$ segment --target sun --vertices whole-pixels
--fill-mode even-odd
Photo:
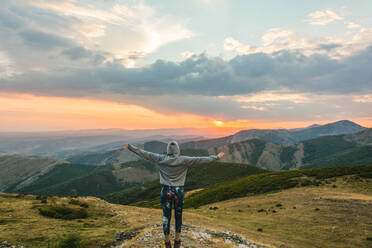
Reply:
[[[223,122],[219,120],[215,120],[214,122],[216,126],[222,126],[223,124]]]

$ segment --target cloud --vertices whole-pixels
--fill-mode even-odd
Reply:
[[[283,51],[291,51],[297,53],[301,53],[302,55],[309,56],[317,54],[321,55],[325,55],[333,59],[338,59],[355,54],[363,50],[372,45],[372,29],[362,28],[357,32],[345,37],[328,36],[324,37],[316,37],[308,35],[301,35],[293,30],[287,29],[273,28],[264,33],[261,38],[262,44],[258,46],[252,46],[248,44],[245,44],[231,37],[227,37],[224,41],[224,49],[227,51],[233,51],[239,54],[246,54],[262,53],[271,54]]]
[[[111,3],[112,7],[108,10],[97,9],[90,6],[85,6],[74,1],[31,1],[29,5],[42,9],[54,12],[58,14],[79,21],[72,26],[75,32],[80,34],[81,36],[73,34],[75,40],[83,39],[80,44],[87,42],[97,46],[97,38],[99,42],[100,49],[108,52],[112,54],[117,58],[129,58],[128,54],[135,52],[145,54],[154,52],[159,48],[169,43],[191,38],[194,33],[186,27],[184,22],[172,16],[166,15],[159,16],[154,9],[146,4],[121,4]],[[130,45],[124,41],[130,37],[138,40]],[[115,42],[110,41],[108,37]]]
[[[294,31],[290,30],[282,29],[278,28],[274,28],[269,30],[262,36],[263,45],[266,46],[267,46],[276,42],[283,39],[285,40],[286,39],[294,34]]]
[[[53,1],[32,1],[28,8],[7,0],[0,8],[0,50],[5,54],[0,57],[0,91],[26,93],[37,95],[101,99],[139,105],[164,113],[190,113],[210,116],[216,119],[264,119],[313,120],[317,118],[328,118],[330,113],[345,116],[337,106],[345,106],[342,112],[370,114],[371,104],[368,97],[356,102],[355,96],[372,94],[372,86],[370,64],[372,60],[372,29],[359,30],[349,38],[303,36],[290,29],[272,28],[261,36],[261,45],[253,46],[229,37],[224,40],[224,50],[236,52],[236,57],[226,60],[219,56],[211,57],[205,53],[197,54],[187,51],[181,54],[182,60],[177,62],[161,59],[142,67],[135,67],[135,61],[145,57],[168,43],[192,37],[194,32],[187,29],[184,22],[171,16],[161,16],[151,7],[144,5],[116,4],[105,10],[99,10],[76,1],[61,2]]]
[[[347,26],[347,28],[352,29],[361,29],[362,27],[358,24],[351,22],[345,22],[345,23]]]
[[[310,24],[315,25],[319,25],[324,26],[329,24],[335,21],[342,20],[343,20],[343,17],[330,10],[326,10],[328,9],[324,10],[320,10],[313,12],[308,15],[309,17],[310,18],[305,21],[308,22]]]
[[[9,80],[1,81],[0,90],[26,92],[31,91],[36,94],[67,95],[75,95],[88,96],[94,93],[113,93],[143,95],[182,94],[212,96],[246,94],[255,93],[270,90],[290,90],[296,92],[326,93],[330,94],[337,93],[368,92],[372,90],[372,83],[370,79],[372,75],[369,66],[372,56],[372,46],[355,55],[336,60],[324,55],[317,55],[305,56],[298,52],[284,51],[272,54],[257,53],[237,56],[230,60],[224,60],[218,57],[209,57],[204,53],[179,62],[159,60],[152,64],[141,68],[124,68],[120,62],[107,62],[98,67],[86,68],[64,71],[56,71],[55,73],[29,72]]]
[[[185,51],[180,54],[181,58],[186,59],[193,57],[195,55],[197,55],[193,52],[189,51]]]
[[[250,45],[245,45],[237,40],[236,40],[231,37],[227,37],[224,41],[224,49],[227,51],[235,51],[240,54],[246,54],[255,53],[257,50],[257,48],[249,46]]]
[[[31,47],[31,49],[34,48],[45,50],[55,49],[56,48],[69,46],[71,43],[69,40],[59,36],[51,34],[44,33],[39,31],[32,30],[28,30],[19,33],[19,36],[23,39],[24,43]]]
[[[194,33],[187,28],[184,20],[170,15],[159,15],[155,9],[142,3],[128,2],[118,4],[114,1],[105,3],[105,9],[97,9],[94,4],[88,5],[75,1],[45,1],[41,0],[27,1],[17,1],[3,0],[0,9],[0,37],[4,37],[0,45],[0,51],[6,51],[13,61],[17,71],[23,72],[31,70],[36,67],[51,70],[69,65],[86,68],[97,65],[97,61],[117,61],[126,66],[134,66],[136,61],[156,51],[161,47],[167,44],[191,38]],[[85,55],[85,62],[79,60]],[[75,50],[78,54],[70,54]],[[33,52],[29,53],[31,48]]]

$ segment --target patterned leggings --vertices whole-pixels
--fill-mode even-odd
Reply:
[[[182,214],[184,199],[184,186],[174,186],[162,185],[160,196],[163,213],[163,231],[164,235],[168,235],[170,232],[171,213],[172,209],[172,202],[174,202],[175,228],[175,232],[181,232],[182,220]]]

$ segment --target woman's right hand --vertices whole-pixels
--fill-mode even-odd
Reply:
[[[224,153],[225,152],[221,152],[217,154],[217,157],[220,159],[223,157]]]

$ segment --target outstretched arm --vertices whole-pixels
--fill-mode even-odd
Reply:
[[[217,160],[219,160],[224,154],[224,152],[221,152],[217,155],[204,156],[196,157],[184,156],[185,160],[184,161],[185,164],[190,165],[205,163],[211,162]]]
[[[151,162],[155,162],[155,163],[159,161],[163,158],[163,155],[161,154],[151,152],[147,151],[146,151],[135,146],[130,144],[125,144],[126,147],[131,151],[135,153],[143,158],[148,160]]]

